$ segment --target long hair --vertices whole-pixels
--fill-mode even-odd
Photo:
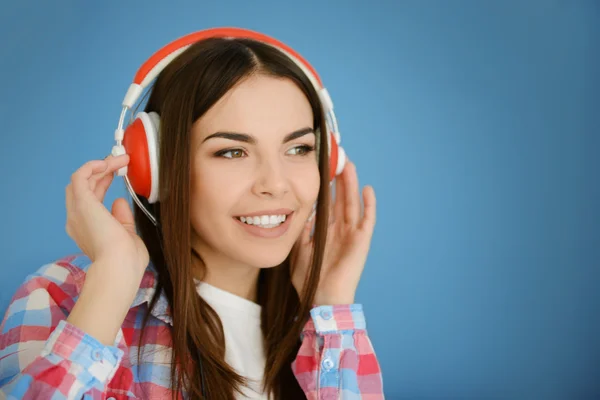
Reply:
[[[190,214],[191,160],[190,147],[192,125],[210,109],[221,97],[242,80],[256,73],[290,79],[303,91],[312,108],[316,133],[327,131],[319,97],[309,79],[286,55],[268,45],[248,39],[229,39],[213,38],[196,43],[183,52],[162,71],[151,89],[145,110],[158,112],[161,116],[159,202],[151,205],[141,196],[140,200],[156,217],[160,224],[159,230],[152,224],[138,207],[134,208],[136,226],[149,251],[151,261],[157,272],[157,290],[151,301],[144,322],[145,328],[149,313],[162,292],[168,301],[173,323],[172,328],[171,388],[175,396],[183,389],[191,399],[202,399],[202,393],[199,364],[202,363],[206,395],[212,400],[234,400],[234,394],[246,381],[225,362],[225,343],[222,323],[217,314],[197,293],[192,274],[192,261],[201,256],[192,250]],[[261,321],[266,353],[266,365],[264,373],[264,388],[278,400],[304,399],[305,396],[293,374],[291,364],[299,351],[301,330],[308,319],[319,278],[327,232],[329,200],[329,171],[327,139],[318,136],[318,163],[321,177],[314,236],[315,248],[302,295],[298,295],[291,282],[290,256],[280,265],[260,271],[258,282],[258,301],[262,308]]]

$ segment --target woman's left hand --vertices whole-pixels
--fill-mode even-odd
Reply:
[[[336,179],[335,202],[333,206],[333,212],[330,216],[327,238],[319,283],[315,296],[314,305],[353,304],[356,290],[366,261],[375,224],[376,216],[376,202],[374,190],[371,186],[366,186],[362,192],[364,204],[364,212],[361,217],[361,209],[358,179],[355,166],[352,162],[348,161],[342,173]],[[313,218],[305,227],[291,253],[292,283],[301,297],[305,278],[312,264],[313,239],[310,234],[316,218]]]

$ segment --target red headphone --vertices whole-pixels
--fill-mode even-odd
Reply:
[[[159,180],[158,144],[160,117],[156,112],[139,112],[133,122],[124,131],[123,126],[127,110],[131,110],[145,89],[172,60],[193,44],[205,39],[218,37],[227,38],[248,38],[263,42],[280,50],[299,66],[310,80],[319,95],[326,118],[327,124],[330,167],[330,182],[343,171],[346,160],[345,152],[339,144],[341,140],[333,108],[333,103],[319,76],[311,65],[293,49],[269,36],[250,30],[229,27],[208,29],[186,35],[166,45],[150,57],[138,70],[124,98],[118,126],[115,132],[116,145],[112,148],[112,156],[128,153],[130,157],[129,166],[119,169],[118,176],[124,176],[128,189],[136,201],[151,219],[155,221],[138,201],[135,194],[145,197],[150,204],[158,202]]]

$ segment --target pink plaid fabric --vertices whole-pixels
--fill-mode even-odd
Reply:
[[[0,398],[17,399],[166,399],[171,397],[170,384],[171,320],[166,299],[161,296],[148,321],[143,338],[141,360],[136,357],[144,314],[155,291],[156,273],[151,265],[147,268],[136,297],[112,346],[107,346],[65,321],[80,294],[87,269],[92,262],[86,256],[74,255],[44,266],[28,278],[18,289],[11,302],[0,327]],[[361,304],[314,307],[302,334],[300,351],[292,364],[292,369],[308,399],[376,400],[384,398],[381,371],[367,332]],[[186,393],[180,393],[178,398],[187,398]]]

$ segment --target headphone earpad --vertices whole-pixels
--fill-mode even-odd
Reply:
[[[329,159],[330,181],[333,181],[337,175],[341,174],[344,168],[346,161],[346,155],[344,150],[339,144],[333,132],[329,132],[329,143],[328,143],[330,147],[329,152]]]
[[[160,119],[157,113],[153,112],[147,113],[141,112],[136,115],[135,119],[126,129],[123,138],[123,145],[127,153],[130,157],[127,176],[135,193],[146,198],[150,204],[158,201],[158,143]]]

